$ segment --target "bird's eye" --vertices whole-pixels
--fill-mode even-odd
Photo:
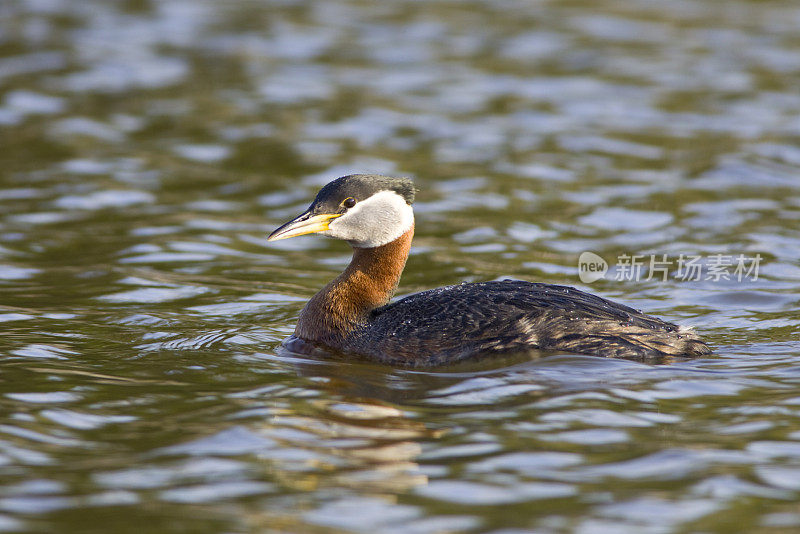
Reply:
[[[348,197],[342,201],[342,206],[348,209],[353,207],[356,203],[356,199],[352,197]]]

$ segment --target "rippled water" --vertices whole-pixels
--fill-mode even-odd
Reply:
[[[733,0],[472,2],[276,2],[12,0],[0,4],[0,410],[0,532],[113,532],[789,532],[800,528],[800,291],[800,6],[789,0],[764,2]],[[265,234],[304,208],[320,185],[349,171],[413,175],[418,186],[417,238],[399,291],[403,294],[450,283],[511,277],[577,286],[695,328],[716,348],[713,358],[656,365],[572,355],[517,356],[427,371],[301,358],[278,349],[306,299],[347,264],[349,252],[342,243],[310,237],[266,245]],[[676,275],[626,280],[619,256],[698,256],[707,270],[715,257],[762,256],[758,278],[681,280]],[[587,286],[578,280],[577,256],[591,250],[612,264],[605,278]]]

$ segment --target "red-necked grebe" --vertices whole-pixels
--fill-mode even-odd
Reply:
[[[374,175],[350,175],[336,179],[321,189],[307,211],[278,228],[267,239],[271,241],[313,233],[347,241],[353,247],[353,258],[345,271],[312,297],[301,312],[293,337],[341,352],[395,365],[428,366],[453,362],[489,353],[535,349],[565,351],[580,354],[648,360],[672,356],[701,356],[711,351],[690,328],[677,326],[628,307],[569,287],[511,280],[461,284],[429,290],[389,303],[407,260],[414,231],[413,203],[415,191],[411,180]]]

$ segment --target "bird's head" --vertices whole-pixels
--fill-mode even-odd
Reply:
[[[347,241],[354,247],[363,248],[377,247],[393,241],[409,230],[413,224],[413,211],[411,207],[415,194],[413,184],[409,179],[388,177],[379,175],[355,174],[339,178],[324,186],[306,211],[278,228],[268,236],[268,242],[313,233]]]

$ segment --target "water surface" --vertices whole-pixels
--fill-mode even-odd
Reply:
[[[482,2],[260,2],[11,0],[0,7],[0,411],[0,532],[95,532],[790,532],[800,527],[800,312],[800,92],[800,7],[788,0],[715,2],[711,0]],[[434,370],[406,370],[364,363],[307,359],[279,350],[304,302],[348,263],[346,245],[312,236],[266,245],[267,232],[304,209],[321,184],[350,171],[411,175],[418,185],[417,236],[399,291],[402,295],[441,285],[506,277],[573,285],[696,328],[716,349],[712,358],[655,365],[566,354],[517,356]],[[715,257],[762,256],[758,277],[679,279],[676,264],[661,276],[632,280],[620,275],[619,256],[698,256],[706,274]],[[605,278],[587,285],[578,280],[578,256],[590,250],[612,264]]]

